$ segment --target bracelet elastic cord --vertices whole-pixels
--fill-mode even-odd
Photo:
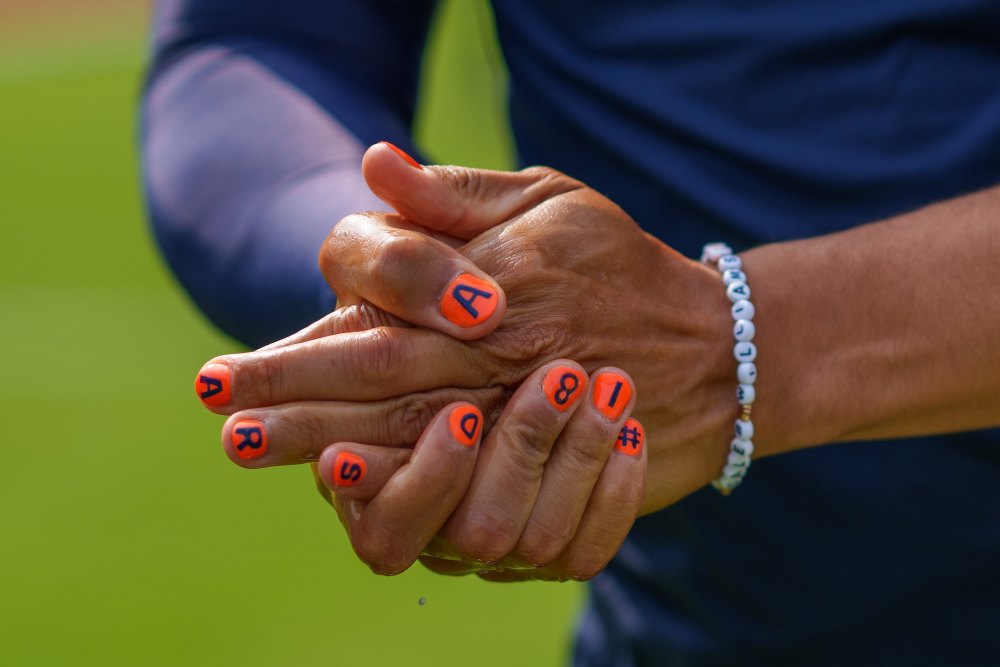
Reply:
[[[742,270],[742,262],[725,243],[711,243],[704,246],[700,261],[718,269],[722,276],[728,298],[732,302],[731,313],[734,320],[734,355],[738,364],[737,370],[738,386],[736,395],[742,411],[735,422],[735,437],[731,443],[727,462],[720,475],[711,485],[724,495],[731,493],[743,480],[749,468],[754,447],[752,441],[754,429],[751,417],[755,393],[754,384],[757,372],[754,362],[758,353],[752,341],[755,334],[754,316],[755,310],[750,298],[751,294],[746,275]]]

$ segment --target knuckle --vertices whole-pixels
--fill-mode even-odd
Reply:
[[[413,560],[407,552],[395,530],[380,522],[362,522],[352,534],[352,545],[357,555],[374,573],[384,575],[395,575],[401,573],[411,565]]]
[[[613,554],[607,554],[601,548],[591,544],[586,544],[574,549],[567,559],[565,569],[565,573],[568,578],[578,581],[587,581],[598,575],[607,565]]]
[[[408,286],[408,268],[417,265],[422,254],[424,241],[414,235],[392,231],[386,234],[371,257],[371,262],[369,279],[386,306],[398,305]]]
[[[484,181],[476,170],[453,166],[445,166],[439,168],[438,174],[443,181],[453,190],[464,198],[475,199],[481,194],[484,186]]]
[[[510,553],[517,540],[516,527],[512,519],[499,513],[483,512],[474,512],[468,516],[450,539],[453,549],[461,558],[479,563],[495,563]]]
[[[499,446],[508,448],[519,470],[536,470],[541,471],[550,454],[553,442],[553,435],[548,431],[540,420],[531,418],[530,414],[523,419],[519,419],[502,427]]]
[[[563,550],[571,537],[572,532],[568,523],[557,527],[549,526],[539,522],[531,525],[526,531],[514,552],[514,556],[518,561],[535,568],[542,567],[549,564],[557,558]]]
[[[365,385],[380,386],[387,383],[391,383],[398,373],[401,361],[401,352],[395,338],[389,333],[388,329],[380,327],[366,331],[363,336],[359,336],[348,349],[352,364],[356,370],[358,376]]]
[[[273,405],[283,402],[284,368],[281,362],[280,352],[269,354],[255,355],[242,359],[237,374],[245,401],[249,403],[260,405]]]
[[[436,413],[437,407],[436,402],[429,395],[420,393],[408,395],[397,400],[387,416],[387,422],[384,442],[390,443],[411,444],[417,441]]]

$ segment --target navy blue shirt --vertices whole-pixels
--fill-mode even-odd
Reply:
[[[510,109],[521,162],[554,166],[607,194],[649,231],[682,252],[695,256],[706,240],[725,240],[736,248],[833,232],[1000,183],[1000,4],[993,0],[829,0],[764,2],[628,0],[494,0],[497,27],[511,76]],[[953,436],[828,446],[760,460],[738,492],[725,499],[708,488],[638,522],[618,556],[593,583],[574,655],[578,665],[883,665],[1000,664],[1000,432],[994,430]],[[332,223],[350,211],[378,207],[356,173],[364,146],[384,138],[408,147],[419,59],[433,3],[398,0],[177,0],[158,3],[154,62],[144,109],[144,159],[150,212],[163,252],[197,303],[222,328],[251,345],[270,341],[328,312],[334,300],[315,267],[316,250]]]

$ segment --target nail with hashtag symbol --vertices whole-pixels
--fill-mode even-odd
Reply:
[[[638,420],[629,417],[619,434],[615,446],[615,450],[630,456],[637,456],[641,454],[645,438],[644,429]]]

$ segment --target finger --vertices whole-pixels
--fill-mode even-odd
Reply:
[[[318,464],[319,478],[332,492],[362,501],[368,501],[375,497],[385,486],[390,478],[404,465],[410,460],[413,450],[408,448],[390,448],[354,443],[337,443],[326,448],[320,457]]]
[[[287,337],[260,348],[256,351],[266,351],[343,333],[352,333],[380,327],[411,327],[411,324],[366,302],[360,302],[347,306],[341,307],[299,331]]]
[[[195,389],[202,403],[212,411],[222,414],[232,414],[238,410],[306,400],[335,400],[368,401],[449,386],[478,387],[488,384],[489,373],[480,367],[481,359],[462,343],[436,332],[420,328],[378,327],[370,330],[335,335],[273,349],[219,357],[206,364],[196,376]]]
[[[589,400],[583,401],[559,435],[545,469],[538,497],[524,531],[511,556],[515,564],[536,567],[549,563],[562,553],[575,533],[586,508],[592,492],[635,402],[634,382],[623,370],[608,367],[597,370],[591,376]]]
[[[598,480],[576,533],[562,554],[549,565],[530,572],[532,579],[567,580],[589,580],[601,572],[620,548],[638,515],[645,489],[647,458],[646,436],[642,425],[633,418],[629,418],[622,429],[611,454]]]
[[[413,223],[462,239],[470,240],[487,230],[518,215],[551,197],[583,187],[581,183],[555,170],[535,166],[518,172],[502,172],[450,166],[422,166],[391,144],[383,142],[369,148],[363,159],[362,171],[371,191]]]
[[[478,408],[467,403],[455,403],[442,410],[428,427],[413,451],[411,459],[396,472],[373,499],[363,506],[352,499],[349,505],[350,511],[342,513],[354,548],[359,557],[378,574],[396,574],[408,568],[443,525],[465,493],[475,465],[479,442],[483,429],[483,418]]]
[[[385,447],[413,447],[436,413],[445,406],[459,400],[465,400],[477,405],[489,415],[501,406],[505,391],[502,387],[479,389],[445,388],[431,392],[411,394],[380,401],[364,402],[329,401],[306,401],[241,411],[230,416],[222,428],[223,449],[231,460],[242,467],[254,469],[282,465],[291,465],[317,461],[329,444],[337,442],[356,442]]]
[[[484,442],[481,465],[477,466],[469,491],[442,534],[460,556],[476,561],[493,562],[505,557],[516,545],[533,508],[542,480],[542,474],[554,442],[586,391],[587,375],[577,363],[566,360],[558,360],[544,365],[527,378],[514,394]]]
[[[321,250],[319,258],[321,270],[335,292],[351,294],[411,323],[436,329],[456,338],[470,340],[484,336],[494,329],[503,317],[506,306],[504,293],[492,278],[454,248],[406,225],[395,216],[387,218],[385,214],[368,213],[347,216],[334,227]]]

